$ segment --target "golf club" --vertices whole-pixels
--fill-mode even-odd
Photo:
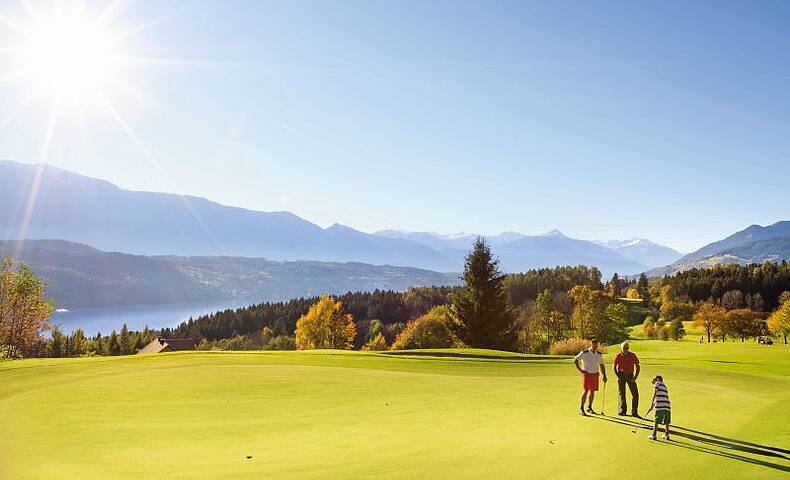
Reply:
[[[607,382],[605,381],[604,380],[603,388],[602,403],[601,414],[604,415],[605,415],[605,395]]]

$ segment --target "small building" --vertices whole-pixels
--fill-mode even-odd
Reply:
[[[166,352],[192,350],[196,350],[197,340],[195,339],[167,339],[159,337],[152,341],[138,352],[138,354],[161,353]]]

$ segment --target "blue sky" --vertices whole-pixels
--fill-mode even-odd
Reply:
[[[116,29],[156,20],[121,43],[123,53],[176,60],[125,67],[124,79],[136,92],[107,94],[126,128],[99,101],[81,100],[80,108],[61,108],[48,149],[43,147],[51,99],[36,96],[0,130],[0,158],[33,163],[41,160],[132,189],[185,193],[252,209],[290,211],[326,227],[336,221],[368,232],[383,228],[490,233],[512,230],[533,234],[557,228],[571,236],[590,240],[642,236],[688,252],[754,223],[767,224],[790,218],[790,195],[787,185],[790,155],[790,39],[789,2],[414,2],[406,1],[312,2],[150,1],[123,2],[111,21]],[[6,116],[25,87],[0,82],[0,116]],[[2,1],[0,16],[23,23],[27,14],[18,1]],[[16,34],[0,25],[0,41],[11,42]],[[87,2],[88,11],[100,11],[108,2]]]

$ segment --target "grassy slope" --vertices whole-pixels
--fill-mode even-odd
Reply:
[[[576,414],[579,378],[566,358],[527,360],[518,356],[481,351],[467,351],[480,358],[398,356],[352,352],[179,353],[145,357],[31,360],[0,364],[0,478],[18,479],[127,478],[519,478],[604,478],[620,472],[631,479],[656,478],[656,466],[661,465],[664,478],[785,478],[790,470],[790,453],[775,457],[740,451],[680,436],[672,443],[647,441],[647,431],[599,418],[582,418]],[[784,346],[638,341],[632,345],[645,364],[640,386],[646,407],[650,375],[662,372],[668,383],[673,402],[673,420],[680,426],[790,451],[790,349]],[[616,388],[609,386],[606,414],[616,414]]]

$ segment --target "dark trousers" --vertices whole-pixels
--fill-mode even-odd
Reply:
[[[627,412],[626,387],[627,384],[632,396],[632,415],[637,415],[638,411],[639,396],[637,384],[633,374],[618,374],[619,405],[619,413],[624,414]]]

